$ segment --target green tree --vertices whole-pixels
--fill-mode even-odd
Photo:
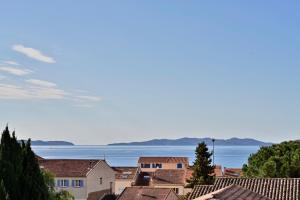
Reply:
[[[62,190],[60,192],[56,193],[55,198],[55,200],[74,200],[73,194],[72,196],[68,191]]]
[[[271,146],[265,147],[261,147],[257,153],[251,155],[248,159],[248,163],[243,166],[243,170],[244,176],[249,177],[282,178],[286,177],[291,178],[300,178],[300,141],[289,141],[278,144],[275,144]]]
[[[4,184],[4,183],[2,179],[0,182],[0,199],[3,200],[9,200],[10,199],[5,187]]]
[[[211,157],[213,152],[209,152],[208,148],[204,142],[201,143],[199,143],[195,151],[196,158],[193,165],[193,173],[191,179],[187,180],[188,183],[188,187],[194,187],[194,185],[198,185],[213,184],[214,180],[214,175],[213,177],[214,170],[214,166],[211,165],[212,161]]]
[[[13,132],[11,137],[8,127],[6,127],[2,134],[0,146],[0,180],[2,180],[0,187],[1,193],[6,194],[7,198],[14,200],[42,200],[49,199],[49,194],[47,185],[44,183],[44,179],[34,154],[30,146],[30,140],[25,143],[23,142],[18,142],[14,132]]]
[[[35,155],[31,149],[31,143],[30,138],[26,143],[22,142],[22,152],[23,156],[22,163],[23,174],[20,178],[21,185],[26,185],[24,188],[24,186],[20,188],[22,193],[23,198],[28,199],[32,199],[33,195],[36,199],[48,199],[49,197],[48,187],[44,181],[44,179],[43,175],[41,171]]]
[[[23,141],[19,142],[16,137],[14,131],[11,136],[8,127],[6,127],[2,134],[1,138],[0,149],[0,200],[73,200],[74,198],[71,194],[66,191],[61,191],[56,193],[54,189],[54,176],[50,173],[40,169],[38,162],[34,153],[31,148],[31,143],[30,138],[26,143]]]
[[[44,181],[48,187],[50,198],[48,199],[53,200],[74,200],[74,196],[67,191],[61,190],[63,191],[55,192],[54,186],[55,188],[54,175],[48,171],[42,170],[43,178],[44,176]]]

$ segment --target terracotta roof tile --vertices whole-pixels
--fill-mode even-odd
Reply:
[[[38,161],[43,160],[45,159],[40,156],[36,155],[35,156]]]
[[[112,168],[116,173],[116,174],[115,178],[118,179],[130,180],[134,179],[137,174],[137,172],[138,168],[136,167],[112,167]]]
[[[205,195],[198,198],[196,200],[240,200],[271,200],[271,199],[261,195],[237,185],[231,185],[221,189]]]
[[[187,157],[140,157],[138,161],[138,163],[183,163],[187,165],[189,164],[189,161]]]
[[[90,170],[99,162],[106,162],[102,160],[90,160],[70,159],[42,159],[44,160],[39,160],[39,164],[41,168],[43,168],[48,171],[49,171],[54,174],[55,177],[85,177]]]
[[[161,184],[159,185],[168,184],[176,184],[185,185],[186,181],[186,170],[170,169],[158,169],[153,173],[152,180],[152,184],[156,185]]]
[[[118,200],[163,200],[167,199],[167,198],[171,200],[178,200],[179,198],[172,189],[168,188],[161,188],[141,187],[127,187],[120,195],[117,199]],[[169,197],[171,197],[170,193],[173,193],[172,198],[168,198]]]
[[[188,199],[193,199],[215,191],[223,188],[233,184],[237,185],[256,193],[274,200],[300,200],[300,178],[217,178],[214,185],[201,185],[195,186],[190,195]]]
[[[217,177],[221,177],[223,176],[222,167],[221,165],[216,165],[214,171],[214,175]],[[186,177],[187,181],[189,179],[191,179],[193,172],[193,167],[191,166],[189,166],[186,173]]]
[[[243,174],[242,169],[240,168],[224,168],[224,176],[229,177],[241,177]]]

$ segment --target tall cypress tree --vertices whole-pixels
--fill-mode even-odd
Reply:
[[[49,199],[49,195],[47,186],[44,181],[44,178],[42,174],[36,159],[35,155],[31,149],[31,142],[29,139],[26,143],[22,142],[22,147],[23,151],[22,152],[23,158],[22,163],[23,175],[21,178],[21,185],[26,184],[26,187],[22,187],[21,189],[23,196],[24,199],[30,199],[34,200],[34,199],[38,200]]]
[[[4,183],[2,179],[0,182],[0,199],[3,200],[10,200],[9,196],[4,185]]]
[[[18,189],[18,180],[21,173],[20,166],[21,168],[21,153],[20,148],[17,148],[17,142],[15,136],[11,137],[8,127],[7,125],[6,127],[2,134],[0,148],[0,179],[2,179],[5,187],[11,199],[18,199],[21,195],[20,191]]]
[[[214,178],[213,174],[214,172],[214,166],[212,166],[212,158],[211,160],[212,153],[208,151],[208,149],[205,143],[204,142],[200,143],[199,143],[195,151],[196,158],[193,165],[193,173],[191,179],[187,180],[188,184],[188,187],[194,187],[194,185],[202,185],[213,184]]]
[[[4,180],[2,186],[0,184],[0,191],[3,195],[12,200],[49,200],[49,193],[47,185],[45,184],[43,176],[36,159],[35,155],[31,149],[30,140],[26,141],[26,145],[22,140],[21,144],[18,142],[14,132],[11,137],[8,127],[6,127],[2,134],[0,148],[0,180]]]

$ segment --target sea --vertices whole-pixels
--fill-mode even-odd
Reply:
[[[110,166],[137,166],[137,161],[140,156],[181,156],[188,157],[191,165],[195,158],[195,150],[196,146],[126,146],[94,145],[75,145],[73,146],[32,146],[33,151],[38,155],[44,158],[51,159],[59,159],[63,158],[68,159],[105,159]],[[257,151],[261,147],[257,146],[215,146],[214,155],[214,163],[223,167],[241,168],[247,161],[249,156]],[[209,150],[212,151],[212,146],[209,146]]]

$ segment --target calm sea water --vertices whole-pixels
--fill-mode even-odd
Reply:
[[[111,166],[136,166],[137,161],[139,156],[182,156],[189,157],[190,163],[191,165],[194,159],[195,146],[108,146],[104,145],[90,146],[84,146],[78,145],[74,146],[31,146],[36,154],[45,158],[66,158],[71,159],[75,158],[82,159],[101,159],[105,158]],[[242,167],[243,164],[246,163],[248,158],[251,153],[255,153],[259,148],[259,146],[215,146],[215,163],[223,166],[224,167]]]

